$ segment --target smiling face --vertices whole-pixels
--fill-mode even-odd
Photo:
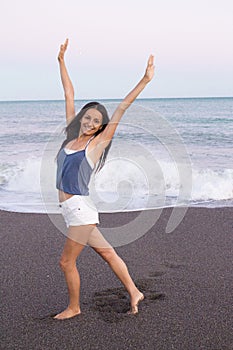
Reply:
[[[89,109],[88,109],[80,120],[80,135],[92,136],[93,135],[102,127],[103,118],[101,113],[97,110],[95,108],[91,108]]]

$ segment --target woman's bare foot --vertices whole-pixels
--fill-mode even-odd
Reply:
[[[54,319],[62,320],[71,318],[81,313],[81,310],[79,309],[74,310],[69,308],[69,306],[67,309],[60,313],[55,316]]]
[[[131,310],[126,313],[131,314],[137,314],[138,312],[138,308],[139,302],[143,300],[144,298],[144,294],[140,292],[139,291],[136,295],[131,298]]]

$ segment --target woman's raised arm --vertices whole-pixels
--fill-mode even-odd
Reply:
[[[152,79],[154,75],[154,57],[155,56],[151,55],[150,56],[147,63],[147,67],[145,73],[143,77],[130,93],[128,94],[118,106],[113,114],[111,119],[109,123],[102,133],[100,134],[99,135],[99,147],[104,148],[102,149],[106,148],[109,143],[110,142],[121,119],[126,110],[133,102],[142,91],[145,87]]]
[[[66,119],[68,125],[75,116],[74,97],[74,89],[67,70],[66,67],[64,57],[68,44],[68,39],[66,39],[65,43],[60,46],[60,50],[58,55],[58,59],[60,68],[60,73],[63,87],[64,91],[66,107]]]

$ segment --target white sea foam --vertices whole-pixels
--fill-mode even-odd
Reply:
[[[40,180],[39,182],[40,167],[41,163],[39,159],[35,158],[31,158],[24,161],[17,163],[11,165],[8,170],[6,169],[2,173],[4,177],[5,189],[12,192],[36,193],[40,193]]]
[[[180,178],[176,166],[170,162],[160,160],[156,165],[154,172],[147,160],[135,155],[134,160],[129,161],[124,159],[110,159],[100,173],[93,177],[90,187],[92,195],[100,211],[108,212],[133,210],[145,208],[152,207],[156,207],[161,206],[164,195],[165,197],[164,202],[162,206],[172,205],[176,203],[180,187]],[[45,212],[46,208],[43,202],[50,198],[51,203],[57,203],[57,195],[55,187],[55,178],[56,166],[54,160],[45,166],[46,172],[43,176],[44,181],[41,181],[41,159],[33,157],[25,161],[20,161],[10,165],[2,164],[0,169],[1,171],[0,181],[1,187],[1,209],[31,212]],[[214,170],[212,169],[194,169],[192,171],[192,189],[190,198],[186,204],[191,205],[198,202],[218,200],[229,200],[233,199],[233,169]],[[42,201],[41,197],[41,192],[46,195]],[[48,203],[46,203],[48,211]]]

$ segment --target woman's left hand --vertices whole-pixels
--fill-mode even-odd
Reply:
[[[146,82],[150,82],[152,79],[154,75],[154,56],[152,55],[151,54],[148,60],[146,71],[144,77],[144,79]]]
[[[62,43],[60,46],[60,50],[58,56],[58,61],[60,62],[64,61],[64,56],[67,49],[68,43],[68,39],[66,39],[63,45]]]

